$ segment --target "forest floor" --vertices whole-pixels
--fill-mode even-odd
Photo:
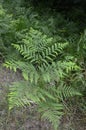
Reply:
[[[7,95],[9,86],[12,82],[22,80],[21,74],[19,72],[15,73],[12,71],[1,66],[3,65],[1,63],[0,68],[0,130],[53,130],[53,129],[50,124],[46,121],[42,121],[39,119],[39,115],[36,111],[34,107],[35,106],[24,108],[17,108],[13,110],[10,113],[8,110],[8,106]],[[65,116],[67,117],[62,118],[61,125],[60,123],[59,130],[86,130],[86,116],[81,114],[82,113],[76,113],[76,112],[72,114],[71,117]]]

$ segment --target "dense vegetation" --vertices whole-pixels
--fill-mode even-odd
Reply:
[[[72,105],[77,104],[77,109],[81,112],[86,114],[86,102],[85,104],[86,96],[86,29],[86,8],[85,10],[86,0],[57,0],[59,1],[53,0],[48,0],[47,2],[44,0],[38,1],[40,0],[16,0],[12,1],[8,0],[1,0],[0,5],[0,60],[3,60],[4,64],[3,65],[8,68],[13,69],[16,73],[16,71],[20,71],[23,76],[23,81],[13,83],[10,87],[8,95],[8,100],[9,110],[17,106],[25,106],[35,104],[37,105],[38,109],[37,109],[43,119],[48,119],[52,124],[55,130],[58,128],[59,122],[63,115],[65,115],[71,111],[68,108]]]

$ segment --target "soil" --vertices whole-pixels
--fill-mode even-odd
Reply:
[[[13,109],[10,113],[8,110],[8,105],[7,96],[9,85],[16,81],[22,80],[22,77],[20,72],[13,73],[15,72],[11,71],[10,70],[3,67],[2,68],[2,63],[0,66],[0,130],[53,130],[50,123],[47,121],[41,121],[39,117],[40,116],[36,111],[36,106],[34,106],[23,108],[17,108]],[[86,114],[85,116],[80,113],[72,113],[74,114],[70,116],[72,117],[64,116],[62,119],[59,128],[59,130],[86,130]]]

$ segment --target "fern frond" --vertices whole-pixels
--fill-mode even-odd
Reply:
[[[77,96],[81,96],[81,93],[71,86],[66,86],[68,85],[61,84],[60,86],[59,84],[59,88],[58,86],[56,91],[58,98],[63,100],[69,98],[70,97]]]
[[[36,70],[32,64],[28,64],[28,62],[18,61],[16,61],[12,59],[10,61],[6,61],[3,65],[8,68],[10,68],[10,69],[15,71],[15,73],[17,69],[20,69],[22,73],[22,75],[25,80],[29,80],[29,82],[34,82],[36,85],[39,78],[38,72]]]
[[[40,101],[40,99],[45,100],[45,98],[40,94],[41,95],[38,94],[37,96],[38,91],[39,91],[38,87],[34,86],[30,86],[32,85],[30,84],[29,83],[25,81],[20,81],[22,82],[16,82],[12,84],[14,85],[10,86],[9,101],[9,109],[13,108],[15,106],[21,106],[30,105],[30,101],[33,101],[33,103],[36,103]]]
[[[54,102],[53,100],[48,100],[47,102],[43,102],[38,105],[38,110],[41,114],[41,116],[43,119],[47,119],[50,123],[51,122],[55,130],[57,130],[59,124],[60,118],[61,118],[63,114],[63,110],[64,108],[62,104],[58,102]]]
[[[43,62],[46,66],[45,65],[45,69],[46,67],[49,63],[52,63],[56,58],[57,60],[57,56],[63,52],[63,49],[68,45],[67,41],[66,43],[53,43],[53,38],[49,38],[45,35],[43,34],[39,31],[35,30],[31,28],[28,34],[27,34],[25,39],[22,39],[22,42],[25,43],[20,45],[18,44],[12,44],[14,47],[15,48],[19,51],[21,55],[23,55],[25,59],[29,61],[29,62],[38,66],[43,66]]]
[[[43,87],[34,86],[28,82],[24,81],[20,81],[22,82],[17,82],[12,84],[14,85],[10,86],[10,92],[8,96],[9,96],[9,109],[11,109],[16,106],[20,107],[21,106],[25,107],[23,106],[31,105],[33,103],[38,105],[38,110],[41,114],[43,119],[46,119],[50,121],[56,130],[59,124],[59,120],[63,114],[63,108],[64,108],[62,104],[58,102],[57,103],[58,99],[57,101],[51,92],[50,94],[50,88],[47,92],[47,87],[46,89]]]
[[[31,100],[33,103],[37,103],[35,104],[42,102],[40,101],[45,101],[45,103],[47,98],[55,100],[55,97],[54,99],[53,95],[50,94],[49,91],[45,91],[47,90],[43,87],[40,87],[40,85],[38,86],[34,86],[34,84],[31,84],[31,83],[27,81],[28,82],[24,81],[19,81],[21,82],[14,82],[10,87],[9,100],[9,104],[10,108],[9,106],[10,109],[14,107],[15,106],[22,106],[30,104]]]

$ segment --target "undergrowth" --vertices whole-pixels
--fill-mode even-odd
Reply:
[[[83,111],[85,110],[84,101],[85,94],[86,90],[86,50],[86,32],[84,26],[84,32],[78,20],[80,15],[83,11],[79,13],[79,9],[76,9],[76,14],[73,14],[72,18],[72,12],[66,16],[63,12],[56,12],[56,10],[49,8],[44,8],[40,9],[40,7],[36,8],[30,3],[28,6],[26,6],[28,2],[20,1],[15,1],[11,3],[9,2],[5,2],[4,7],[5,9],[8,5],[12,7],[7,10],[2,8],[3,2],[0,6],[0,45],[1,43],[0,50],[0,54],[2,58],[3,56],[5,61],[4,65],[8,68],[13,69],[15,72],[19,70],[21,71],[24,79],[22,81],[13,83],[10,87],[8,96],[9,106],[9,110],[17,106],[25,106],[35,104],[37,104],[38,108],[38,112],[41,113],[41,118],[49,120],[52,124],[55,130],[57,130],[58,125],[61,118],[64,115],[67,108],[67,100],[72,100],[73,97],[79,102],[81,97],[83,101]],[[78,103],[79,107],[82,107],[82,103]]]

